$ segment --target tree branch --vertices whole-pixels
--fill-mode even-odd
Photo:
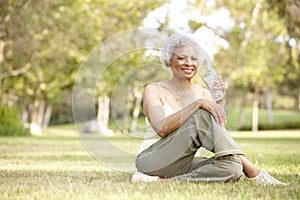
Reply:
[[[7,72],[1,73],[0,76],[0,80],[1,80],[8,77],[13,76],[17,76],[26,72],[31,68],[31,66],[28,62],[23,68],[21,68]]]

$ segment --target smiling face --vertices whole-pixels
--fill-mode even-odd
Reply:
[[[193,47],[191,46],[180,46],[175,48],[171,59],[169,63],[169,68],[170,66],[173,72],[173,76],[178,76],[182,78],[186,78],[186,79],[190,80],[195,76],[197,72],[198,58],[197,53]]]

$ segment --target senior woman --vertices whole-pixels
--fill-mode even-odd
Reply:
[[[284,184],[273,177],[250,162],[224,127],[226,122],[226,117],[223,106],[223,99],[217,102],[213,101],[209,90],[191,82],[196,73],[197,75],[200,55],[200,48],[197,43],[187,36],[180,34],[173,34],[165,43],[161,52],[161,59],[164,65],[170,69],[173,75],[171,79],[158,82],[147,85],[144,91],[143,107],[145,116],[151,125],[146,134],[146,139],[136,159],[136,165],[138,172],[133,173],[132,182],[172,181],[221,182],[237,181],[244,173],[248,179],[257,181],[263,184]],[[214,153],[214,156],[209,158],[195,156],[196,152],[201,146]],[[215,86],[225,91],[226,87],[220,76],[216,81]]]

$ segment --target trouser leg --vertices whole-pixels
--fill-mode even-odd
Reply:
[[[191,167],[187,173],[173,177],[173,180],[181,181],[206,182],[220,182],[237,181],[242,176],[243,172],[242,173],[243,168],[240,159],[235,155],[228,155],[219,157],[218,158],[214,157],[202,159],[195,158],[193,162]]]
[[[216,158],[222,156],[232,154],[243,154],[242,152],[236,143],[224,127],[218,125],[215,121],[213,116],[208,112],[206,110],[200,109],[193,115],[192,116],[193,119],[196,127],[198,140],[199,139],[201,142],[203,147],[210,151],[214,152]]]
[[[224,128],[217,125],[211,114],[204,110],[201,109],[196,112],[177,130],[166,137],[161,139],[138,155],[136,162],[137,169],[142,172],[152,175],[158,175],[162,177],[172,177],[184,174],[190,171],[194,157],[196,151],[202,146],[215,153],[216,158],[232,154],[242,154],[242,153],[234,141]],[[204,175],[204,172],[200,175]]]

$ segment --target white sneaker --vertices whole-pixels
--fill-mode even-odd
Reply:
[[[252,180],[256,181],[260,184],[267,185],[289,185],[286,183],[284,183],[271,176],[267,171],[263,171],[263,169],[256,177],[252,178],[247,178],[248,180]]]
[[[159,181],[159,177],[157,176],[151,176],[144,174],[140,172],[134,172],[133,176],[132,177],[131,182],[135,183],[138,182],[155,182]]]

